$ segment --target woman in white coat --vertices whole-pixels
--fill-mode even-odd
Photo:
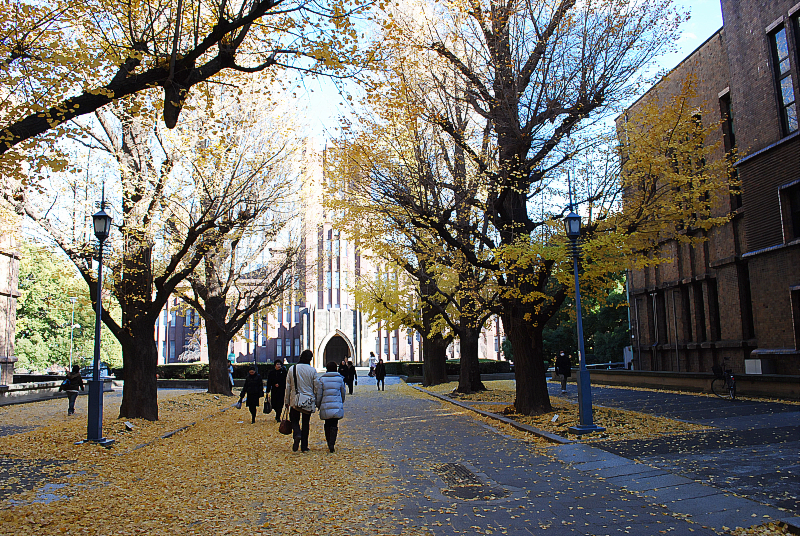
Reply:
[[[344,415],[345,385],[344,378],[337,371],[337,363],[332,361],[327,364],[327,372],[317,379],[316,402],[320,412],[320,418],[325,421],[324,427],[326,440],[331,453],[335,452],[335,444],[338,433],[338,422]]]
[[[285,397],[284,401],[285,407],[289,409],[289,417],[292,424],[294,442],[291,450],[296,451],[300,447],[302,452],[307,452],[310,422],[310,415],[315,411],[317,394],[316,369],[310,365],[314,354],[309,350],[304,350],[301,354],[298,361],[287,374]]]

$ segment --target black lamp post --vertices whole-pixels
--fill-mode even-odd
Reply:
[[[580,424],[569,428],[572,433],[581,434],[604,431],[604,427],[593,424],[590,376],[586,364],[584,340],[582,321],[582,310],[580,297],[579,276],[578,266],[579,254],[577,240],[580,236],[581,220],[579,215],[571,211],[564,219],[565,223],[566,233],[571,242],[571,246],[573,258],[578,345],[580,366],[578,380],[578,404]]]
[[[93,371],[92,378],[89,382],[88,421],[87,430],[87,441],[99,443],[106,445],[114,441],[102,437],[103,405],[103,382],[100,378],[100,355],[102,308],[102,284],[103,246],[104,242],[109,236],[112,218],[104,211],[105,202],[103,197],[100,210],[93,215],[94,232],[99,242],[98,257],[98,269],[96,299],[96,314]]]

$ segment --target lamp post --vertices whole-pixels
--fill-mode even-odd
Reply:
[[[97,278],[95,334],[93,368],[92,378],[89,382],[88,420],[87,431],[87,441],[99,443],[106,445],[113,441],[102,437],[103,403],[103,382],[100,378],[100,348],[102,305],[102,282],[103,248],[104,241],[108,238],[112,219],[104,210],[105,202],[103,197],[99,211],[93,215],[94,232],[99,242],[98,257],[98,274]]]
[[[71,372],[73,361],[74,334],[74,330],[76,326],[74,322],[74,314],[75,304],[77,300],[77,297],[68,297],[72,304],[71,323],[70,350],[69,363],[69,369]]]
[[[566,233],[571,242],[573,261],[575,289],[576,314],[579,355],[578,399],[579,419],[580,424],[569,428],[570,433],[583,434],[594,432],[605,431],[604,427],[593,424],[590,376],[586,364],[582,319],[582,311],[580,297],[579,275],[578,264],[579,254],[577,240],[580,236],[581,217],[571,210],[565,218]]]

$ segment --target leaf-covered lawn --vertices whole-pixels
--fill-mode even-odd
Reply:
[[[513,380],[483,382],[489,390],[465,395],[453,393],[452,397],[457,400],[467,402],[498,402],[498,404],[481,404],[474,407],[490,412],[504,415],[518,422],[529,425],[541,430],[573,439],[579,438],[567,431],[569,427],[579,424],[578,405],[559,397],[551,397],[552,412],[535,416],[520,415],[514,411],[513,404],[515,393]],[[641,439],[650,439],[658,437],[707,429],[707,427],[691,423],[683,422],[636,412],[595,406],[593,412],[594,423],[607,429],[603,432],[580,436],[580,441]],[[451,393],[457,386],[457,382],[451,382],[430,388],[431,392]]]
[[[124,420],[116,420],[116,408],[106,408],[104,433],[117,441],[111,450],[95,445],[74,445],[86,432],[85,411],[69,419],[65,414],[66,399],[0,408],[2,424],[12,424],[27,413],[39,417],[35,430],[0,438],[0,460],[42,460],[51,488],[46,490],[59,500],[51,500],[41,488],[11,495],[12,502],[0,503],[0,534],[84,534],[95,535],[126,534],[189,535],[234,534],[392,534],[397,523],[391,508],[397,499],[386,475],[392,473],[390,463],[376,456],[364,465],[363,454],[351,435],[341,436],[335,455],[327,452],[319,416],[312,416],[310,453],[291,453],[291,438],[279,434],[273,416],[259,413],[256,424],[250,424],[249,411],[229,408],[235,399],[198,393],[160,399],[160,421],[132,420],[134,431],[124,432]],[[168,438],[158,439],[160,435],[195,422],[193,426]],[[379,503],[388,507],[380,510],[374,507]],[[407,528],[403,534],[415,534]]]

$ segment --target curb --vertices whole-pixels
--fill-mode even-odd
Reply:
[[[522,431],[528,432],[558,444],[571,444],[575,442],[566,438],[543,431],[531,426],[523,424],[503,416],[478,409],[458,401],[453,400],[448,397],[434,393],[423,388],[412,385],[408,385],[412,388],[441,400],[468,410],[489,418],[502,422]]]

